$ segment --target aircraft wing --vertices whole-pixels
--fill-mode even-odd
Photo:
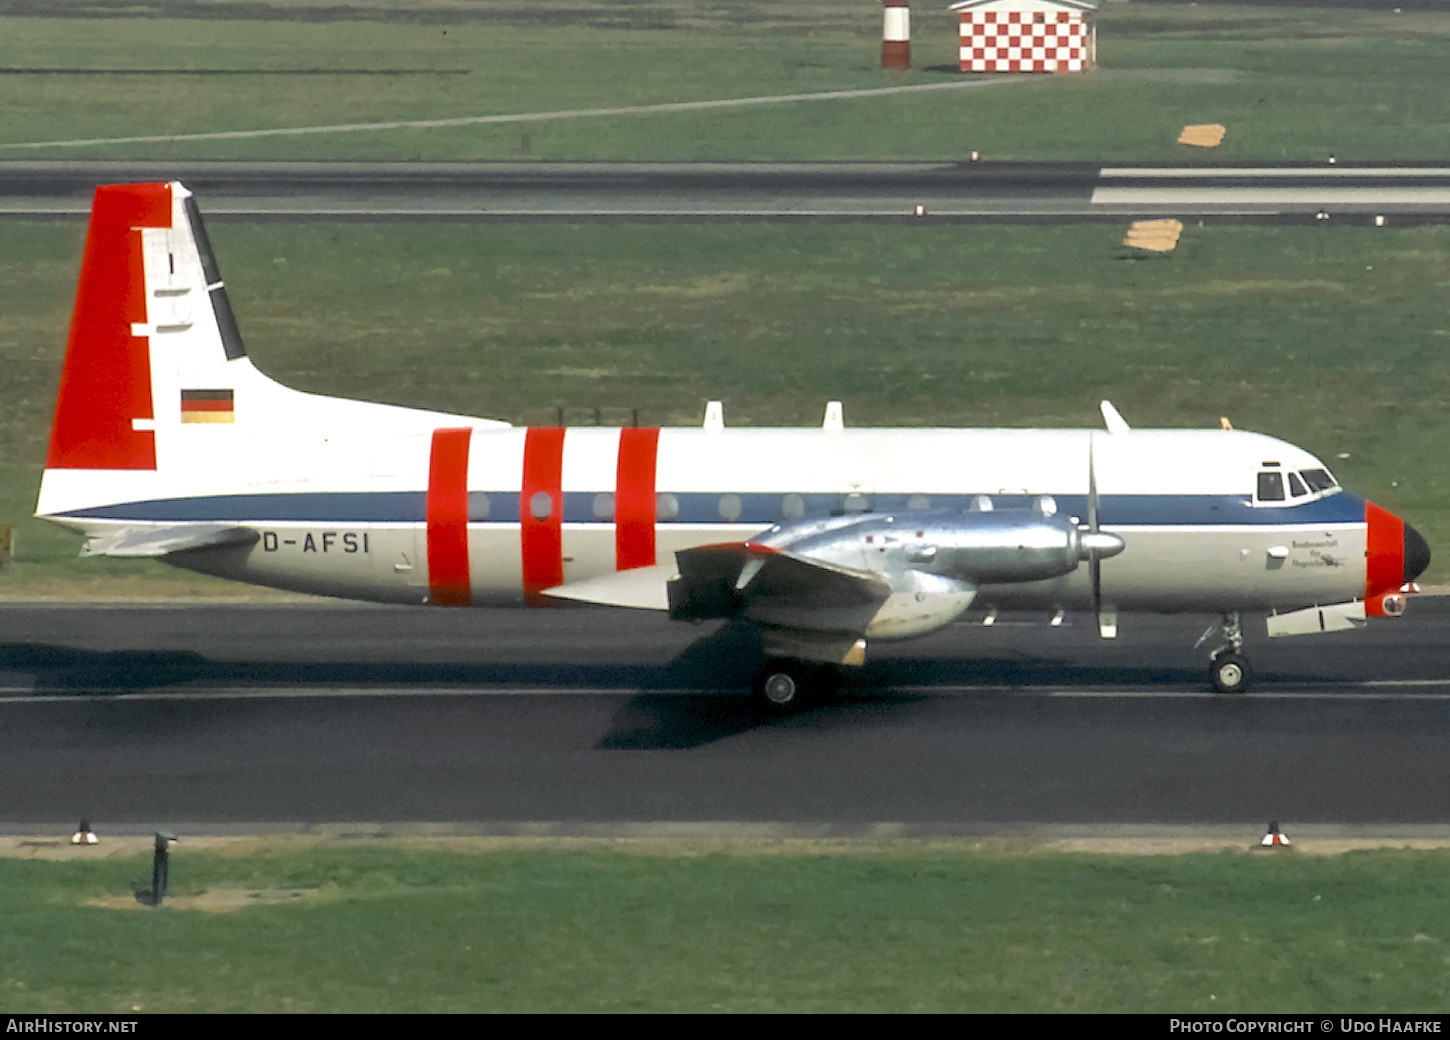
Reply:
[[[766,612],[777,615],[790,609],[817,612],[823,609],[870,617],[892,593],[891,585],[882,576],[800,556],[754,543],[733,543],[695,548],[675,553],[680,575],[668,585],[671,618],[696,620]],[[776,617],[770,623],[782,623]]]
[[[757,624],[767,654],[833,664],[862,662],[862,638],[896,591],[884,576],[782,551],[773,547],[751,542],[711,545],[677,552],[675,563],[636,568],[597,578],[547,588],[543,594],[555,598],[622,607],[668,610],[672,619],[698,620],[744,618]]]
[[[187,524],[169,526],[139,525],[122,525],[91,536],[82,550],[83,556],[160,557],[183,551],[234,545],[248,545],[256,542],[260,536],[254,529],[222,524]]]
[[[867,638],[893,638],[938,628],[956,617],[972,602],[976,589],[969,583],[908,571],[889,573],[852,568],[827,559],[791,552],[753,542],[708,546],[676,553],[680,574],[667,586],[672,619],[744,618],[758,625],[766,655],[831,664],[863,664]]]

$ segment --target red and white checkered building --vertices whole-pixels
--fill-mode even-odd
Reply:
[[[960,58],[962,72],[1077,72],[1095,67],[1095,27],[1088,17],[1098,5],[1080,0],[964,0],[949,6],[959,14]]]

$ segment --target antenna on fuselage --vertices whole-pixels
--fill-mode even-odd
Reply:
[[[714,433],[723,431],[724,427],[722,401],[708,401],[703,424],[704,431]]]

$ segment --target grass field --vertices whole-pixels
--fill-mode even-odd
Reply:
[[[311,3],[78,2],[59,8],[94,17],[32,17],[35,4],[0,0],[0,85],[5,101],[0,156],[445,159],[510,158],[732,159],[959,157],[974,149],[998,159],[1204,160],[1445,159],[1450,135],[1450,14],[1417,12],[1407,1],[1405,13],[1253,7],[1110,4],[1098,11],[1100,71],[972,90],[712,111],[290,137],[17,149],[26,143],[547,112],[957,81],[955,16],[944,7],[918,5],[913,12],[913,71],[900,76],[879,70],[881,9],[855,0],[782,0],[768,4],[707,3],[702,0],[537,0],[468,4]],[[1183,124],[1219,122],[1230,128],[1224,145],[1208,153],[1174,143]]]
[[[1114,227],[888,227],[864,225],[351,225],[214,222],[212,233],[253,360],[273,377],[307,390],[539,424],[553,422],[559,406],[573,422],[588,421],[594,407],[618,418],[637,408],[642,424],[698,424],[706,399],[723,399],[728,423],[746,425],[817,425],[825,400],[842,399],[852,425],[1098,426],[1097,400],[1108,396],[1134,425],[1216,427],[1220,418],[1301,444],[1327,461],[1345,484],[1409,518],[1437,548],[1450,542],[1450,463],[1442,432],[1450,427],[1450,229],[1194,228],[1171,259],[1129,260]],[[98,575],[158,574],[171,591],[204,586],[146,561],[74,561],[75,539],[28,518],[43,458],[83,231],[80,223],[8,223],[0,259],[0,365],[0,522],[19,522],[18,561],[7,584],[21,590]],[[1449,573],[1443,551],[1431,576]]]
[[[1238,852],[1144,857],[1038,854],[1027,848],[903,843],[878,847],[800,843],[730,845],[485,842],[474,852],[278,840],[228,853],[187,848],[185,836],[172,853],[170,903],[141,908],[132,893],[150,886],[150,855],[75,862],[0,860],[0,1004],[9,1012],[350,1011],[354,1012],[591,1011],[1436,1012],[1450,999],[1445,904],[1447,855],[1442,852],[1378,851],[1326,857]]]

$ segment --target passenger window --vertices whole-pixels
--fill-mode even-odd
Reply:
[[[1309,493],[1300,478],[1299,474],[1291,471],[1288,475],[1290,494],[1294,497],[1301,497]]]
[[[1276,471],[1262,471],[1258,474],[1257,489],[1257,499],[1264,502],[1277,501],[1285,501],[1285,494],[1282,474]]]

